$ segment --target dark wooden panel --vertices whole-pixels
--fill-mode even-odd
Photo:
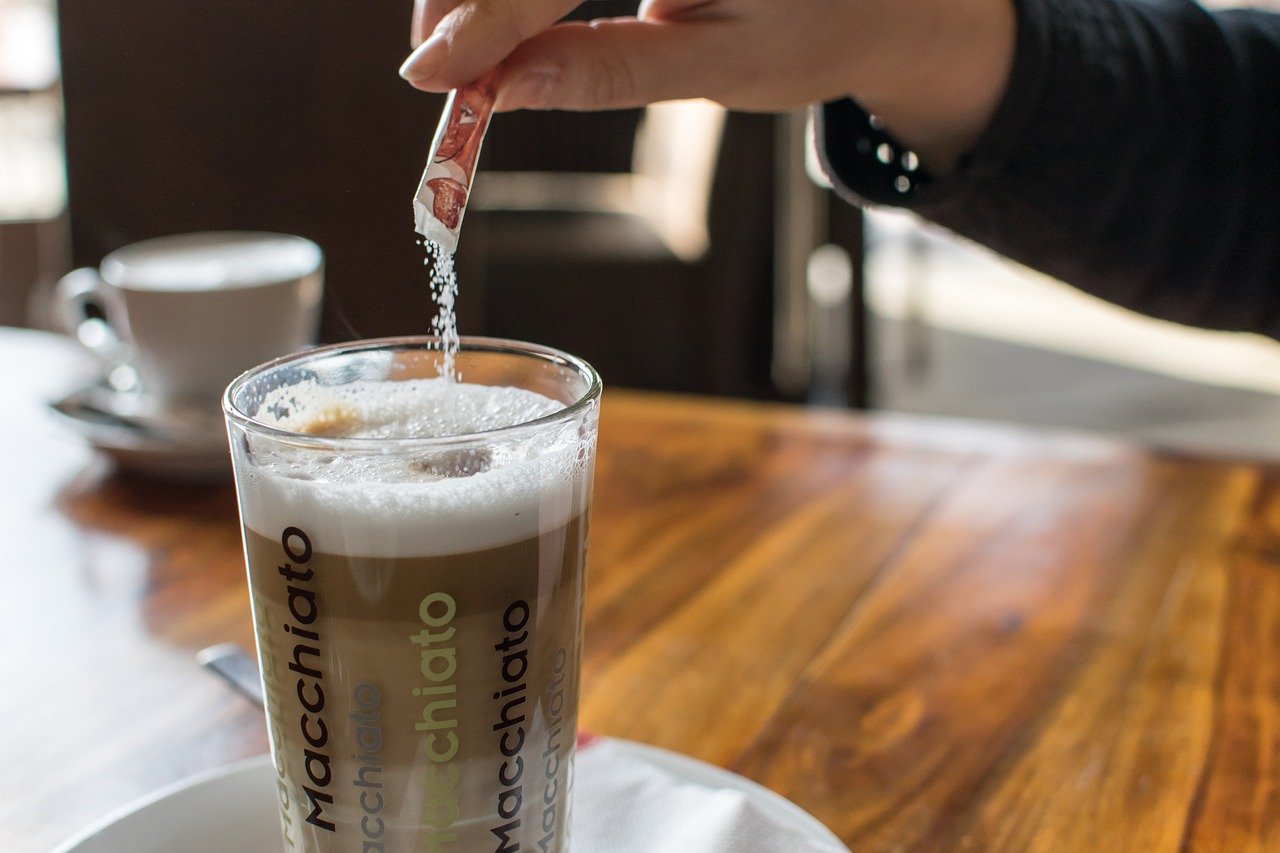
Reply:
[[[429,307],[421,250],[415,243],[410,202],[442,100],[416,92],[397,78],[395,69],[408,51],[407,5],[330,2],[320,4],[227,0],[214,4],[160,4],[138,0],[66,0],[59,4],[66,108],[68,175],[74,260],[79,264],[96,263],[104,253],[130,242],[162,234],[205,229],[246,228],[297,233],[316,240],[326,250],[331,301],[324,326],[328,338],[350,335],[337,316],[339,308],[359,334],[415,332],[426,327]]]

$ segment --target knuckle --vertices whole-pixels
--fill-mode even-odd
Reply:
[[[589,75],[587,95],[594,107],[614,107],[631,106],[637,97],[638,87],[637,75],[634,67],[623,54],[615,51],[602,51],[597,54]]]
[[[525,40],[526,36],[517,0],[484,0],[459,8],[465,18],[464,26],[486,34],[485,38],[496,42],[514,46]]]
[[[536,23],[531,15],[528,0],[489,0],[484,5],[488,13],[503,27],[503,35],[509,37],[512,44],[517,44],[535,35],[538,30]]]

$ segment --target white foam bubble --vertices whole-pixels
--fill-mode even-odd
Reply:
[[[583,438],[576,423],[570,422],[529,435],[496,436],[478,452],[434,448],[407,454],[378,451],[318,453],[257,443],[252,472],[240,471],[241,503],[247,525],[262,535],[277,539],[289,525],[303,528],[320,551],[377,557],[425,556],[486,549],[524,539],[567,522],[584,509],[589,491],[591,438]],[[529,391],[426,379],[329,387],[306,383],[279,390],[266,401],[257,417],[293,432],[318,421],[341,424],[346,435],[367,438],[418,438],[465,435],[525,423],[563,408],[560,403]]]

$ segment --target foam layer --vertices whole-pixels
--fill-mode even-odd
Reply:
[[[109,279],[127,288],[166,290],[199,290],[243,287],[297,278],[317,270],[320,264],[319,252],[314,245],[306,241],[283,235],[257,235],[229,233],[163,238],[137,244],[108,258],[102,267]]]
[[[421,450],[406,455],[383,443],[367,452],[300,451],[262,440],[255,441],[253,461],[236,460],[243,516],[249,528],[274,539],[289,525],[303,528],[319,551],[373,557],[431,556],[492,548],[524,539],[567,522],[586,506],[594,438],[583,439],[575,421],[525,435],[498,437],[459,449]],[[380,383],[363,382],[334,388],[307,383],[279,390],[264,403],[258,418],[294,432],[364,438],[418,438],[465,435],[524,423],[563,408],[558,402],[523,389],[490,387],[427,379]]]

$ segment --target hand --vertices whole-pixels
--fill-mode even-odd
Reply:
[[[732,107],[751,110],[780,110],[848,94],[849,35],[859,16],[851,12],[858,4],[842,0],[811,2],[757,0],[644,0],[636,17],[556,24],[579,3],[574,0],[417,0],[413,26],[414,40],[427,39],[406,64],[403,74],[416,87],[439,92],[463,84],[503,61],[499,108],[601,109],[637,106],[659,100],[706,96]]]
[[[667,99],[706,97],[738,110],[774,111],[852,95],[876,114],[935,171],[943,170],[981,134],[1003,91],[1013,56],[1014,13],[1011,0],[643,0],[635,17],[557,24],[580,0],[416,0],[413,41],[423,40],[401,69],[401,74],[420,90],[443,91],[465,84],[501,63],[498,109],[532,108],[586,110],[632,107]]]

